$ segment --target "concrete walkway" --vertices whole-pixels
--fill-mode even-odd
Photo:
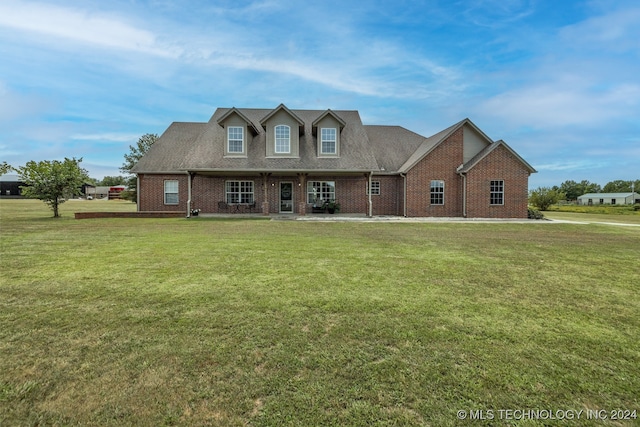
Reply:
[[[240,213],[238,214],[200,214],[200,217],[219,218],[234,218],[238,219],[242,218],[267,219],[274,221],[295,221],[328,222],[383,222],[406,223],[485,223],[490,224],[509,223],[532,224],[572,224],[587,225],[592,224],[633,227],[640,227],[640,224],[621,223],[593,221],[582,221],[547,219],[540,220],[511,218],[504,219],[488,218],[432,217],[407,217],[386,215],[380,216],[368,217],[363,214],[310,214],[301,216],[296,214],[277,214],[263,215],[259,213],[250,214]]]

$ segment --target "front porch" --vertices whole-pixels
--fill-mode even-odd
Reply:
[[[339,203],[338,212],[348,214],[371,215],[371,202],[366,192],[370,177],[369,173],[343,173],[339,174],[301,173],[230,173],[198,171],[188,174],[188,194],[185,207],[191,212],[197,210],[199,215],[227,215],[237,217],[241,215],[308,215],[324,215],[334,208],[333,203]]]

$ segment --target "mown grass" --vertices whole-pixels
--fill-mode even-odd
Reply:
[[[623,223],[640,224],[640,210],[635,210],[634,206],[626,205],[598,205],[594,206],[574,205],[551,205],[548,210],[544,212],[545,217],[556,219],[572,219],[577,221],[596,222],[612,222]]]
[[[638,296],[640,229],[597,225],[462,223],[451,224],[278,222],[208,219],[119,219],[73,220],[71,213],[80,204],[64,203],[62,219],[53,219],[40,201],[4,201],[0,201],[1,268],[0,287],[0,425],[424,425],[441,426],[465,424],[457,419],[457,410],[534,408],[558,410],[605,409],[640,409],[640,303]],[[567,421],[492,421],[492,425],[567,425]],[[619,422],[582,420],[571,425],[638,425],[632,420]]]

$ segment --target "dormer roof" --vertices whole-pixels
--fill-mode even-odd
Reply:
[[[254,135],[259,135],[259,130],[253,123],[250,119],[245,116],[240,110],[235,107],[230,108],[224,115],[217,119],[217,122],[221,127],[226,120],[226,119],[232,115],[235,114],[247,123],[249,130],[251,130]]]
[[[333,118],[339,123],[340,129],[341,130],[346,126],[346,122],[340,117],[330,109],[328,109],[322,113],[317,119],[313,121],[312,126],[312,130],[314,135],[317,134],[317,127],[320,122],[327,116],[331,116]]]
[[[259,121],[261,125],[266,131],[266,124],[268,120],[280,111],[284,111],[296,121],[299,125],[299,131],[300,135],[304,134],[304,121],[283,104],[282,103]]]

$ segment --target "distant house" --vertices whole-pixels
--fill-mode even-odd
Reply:
[[[11,174],[7,174],[0,176],[0,197],[15,198],[22,197],[22,192],[19,186],[24,186],[25,184],[19,180],[19,176]]]
[[[116,199],[120,198],[120,193],[125,190],[126,190],[126,186],[122,185],[117,185],[113,186],[87,186],[85,190],[85,196],[95,199],[106,199],[104,198],[112,199]]]
[[[138,179],[138,209],[142,211],[184,211],[188,214],[194,208],[206,213],[245,212],[309,214],[319,212],[324,204],[336,199],[341,205],[341,213],[355,213],[369,215],[397,215],[413,217],[464,217],[527,218],[528,177],[537,171],[504,142],[492,140],[467,118],[427,138],[399,126],[364,125],[357,110],[292,110],[281,104],[274,109],[218,108],[207,123],[173,123],[132,169]]]
[[[625,205],[637,203],[640,203],[640,195],[636,192],[628,192],[624,193],[589,193],[578,197],[578,204],[581,205]]]

